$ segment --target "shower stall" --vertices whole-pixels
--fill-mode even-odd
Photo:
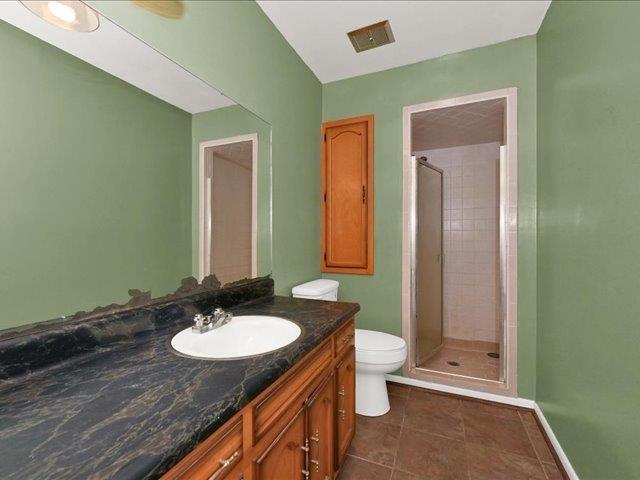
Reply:
[[[409,361],[404,374],[420,379],[509,394],[515,391],[515,328],[516,284],[507,280],[515,278],[517,218],[508,219],[509,208],[514,214],[516,202],[514,135],[510,135],[509,120],[513,120],[515,100],[506,95],[491,95],[484,99],[481,94],[465,102],[437,102],[405,108],[404,242],[403,255],[403,334],[409,345]]]

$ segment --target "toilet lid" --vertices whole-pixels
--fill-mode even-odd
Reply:
[[[355,344],[356,350],[363,351],[390,351],[404,349],[406,345],[405,341],[399,337],[382,332],[368,330],[356,329],[355,332]]]

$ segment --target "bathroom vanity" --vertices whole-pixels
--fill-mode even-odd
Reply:
[[[77,321],[40,325],[0,334],[0,449],[3,453],[0,470],[2,480],[51,478],[184,479],[334,479],[354,434],[355,400],[354,316],[360,308],[357,304],[273,296],[273,281],[266,277],[177,299]],[[212,311],[217,305],[236,315],[267,315],[291,320],[301,327],[301,334],[294,342],[274,352],[247,358],[207,361],[178,355],[169,344],[175,334],[190,326],[196,313]]]
[[[355,372],[354,323],[351,319],[330,336],[202,443],[161,478],[166,479],[233,479],[314,479],[323,480],[335,478],[355,433]]]

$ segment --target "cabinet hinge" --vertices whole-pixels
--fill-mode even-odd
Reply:
[[[324,137],[324,142],[326,142],[327,141],[327,137],[325,132]]]
[[[362,189],[362,202],[363,204],[366,203],[366,188],[363,184]]]
[[[324,259],[326,262],[327,258],[327,254],[328,253],[324,252]]]
[[[326,204],[327,199],[327,195],[325,191],[324,196],[324,201]]]

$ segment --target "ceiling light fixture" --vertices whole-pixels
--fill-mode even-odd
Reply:
[[[29,10],[49,23],[63,29],[81,32],[90,32],[96,30],[99,26],[99,17],[97,13],[83,2],[78,0],[25,1],[20,2]]]

